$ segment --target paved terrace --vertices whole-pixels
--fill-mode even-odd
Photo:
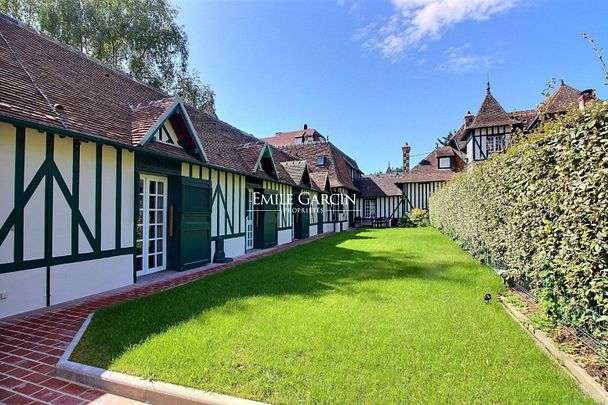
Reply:
[[[212,264],[196,269],[183,272],[164,272],[142,277],[136,284],[71,302],[0,320],[0,403],[17,404],[137,404],[138,402],[103,392],[93,388],[77,384],[55,377],[55,366],[88,315],[98,309],[128,300],[153,294],[220,272],[244,262],[258,259],[324,237],[326,233],[261,251],[255,251],[226,264]]]

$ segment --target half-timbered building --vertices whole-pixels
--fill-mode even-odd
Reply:
[[[320,227],[324,232],[345,230],[354,225],[355,215],[355,200],[361,195],[359,189],[355,183],[363,174],[355,161],[314,129],[310,129],[305,125],[303,131],[292,131],[285,133],[279,133],[275,136],[263,139],[281,150],[306,162],[311,173],[323,183],[322,177],[325,176],[331,193],[341,195],[342,204],[332,205],[323,210],[323,217],[319,214],[318,222]],[[300,141],[302,134],[317,134],[305,141]],[[293,134],[298,134],[294,138]]]
[[[490,84],[487,84],[486,95],[476,115],[468,111],[458,131],[450,138],[445,146],[439,146],[410,170],[404,169],[404,175],[395,182],[402,188],[405,212],[410,212],[413,208],[428,209],[428,199],[435,190],[462,170],[480,163],[503,151],[508,147],[512,134],[516,131],[531,131],[544,122],[564,114],[571,108],[582,108],[595,97],[592,90],[581,91],[569,86],[562,81],[555,91],[536,108],[528,110],[506,112],[492,94]],[[408,168],[410,148],[407,143],[403,146],[404,168]]]
[[[387,173],[364,176],[357,180],[356,183],[361,193],[361,197],[356,200],[355,217],[361,218],[361,223],[365,225],[373,225],[373,220],[378,218],[395,219],[402,217],[406,213],[402,198],[403,200],[402,191],[396,183],[403,177],[401,173],[391,173]],[[391,222],[386,222],[387,226]]]
[[[311,235],[348,228],[347,211],[328,197],[356,192],[351,179],[343,180],[341,164],[333,164],[335,147],[327,143],[326,166],[322,167],[318,158],[271,145],[220,120],[212,114],[197,111],[181,100],[140,82],[16,22],[0,15],[0,242],[0,318],[78,298],[134,283],[141,277],[158,271],[191,269],[215,261],[217,244],[227,257],[236,257],[254,249],[263,249]],[[310,214],[310,207],[321,207],[320,214]]]

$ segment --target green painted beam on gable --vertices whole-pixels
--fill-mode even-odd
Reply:
[[[14,193],[14,207],[17,208],[22,197],[24,190],[25,153],[25,127],[16,127],[16,145],[15,168]],[[23,260],[24,223],[24,214],[23,209],[15,209],[14,226],[14,261],[18,262]],[[4,238],[0,233],[0,241],[4,241]]]
[[[46,263],[46,305],[50,306],[50,297],[51,291],[50,282],[51,278],[50,271],[50,259],[52,258],[53,234],[53,177],[51,171],[49,162],[54,162],[54,134],[50,133],[46,133],[46,152],[45,165],[46,169],[45,182],[45,206],[44,210],[45,214],[45,242],[44,255]]]
[[[79,194],[80,172],[80,141],[76,139],[73,141],[72,166],[72,192],[73,206],[71,212],[71,251],[73,255],[78,254],[79,246],[79,229],[77,217],[77,213],[79,212]]]

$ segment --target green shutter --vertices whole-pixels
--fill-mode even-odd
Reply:
[[[211,188],[209,182],[197,179],[187,178],[181,178],[182,182],[181,193],[180,232],[180,270],[185,270],[201,266],[210,262],[211,254],[211,226],[210,222],[211,208]]]

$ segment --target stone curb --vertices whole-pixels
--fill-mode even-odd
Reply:
[[[212,405],[267,405],[260,402],[224,395],[199,390],[163,382],[146,380],[133,376],[86,365],[68,360],[82,336],[95,313],[91,313],[87,318],[56,365],[56,373],[58,377],[89,386],[117,395],[135,400],[154,404],[189,405],[199,404]]]
[[[583,391],[599,404],[608,405],[608,393],[601,384],[592,377],[570,356],[558,348],[555,342],[544,332],[533,327],[527,317],[514,306],[504,301],[503,297],[499,297],[500,302],[506,310],[508,314],[520,324],[534,339],[535,343],[551,356],[562,368],[576,380]]]

